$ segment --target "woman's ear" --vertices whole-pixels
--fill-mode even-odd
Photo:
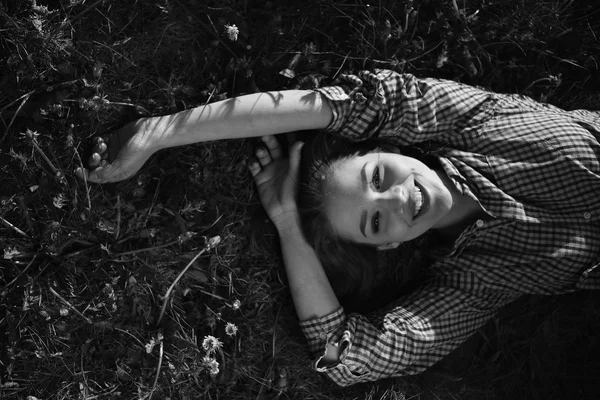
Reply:
[[[378,246],[377,249],[381,251],[385,250],[389,250],[397,248],[400,244],[399,242],[391,242]]]

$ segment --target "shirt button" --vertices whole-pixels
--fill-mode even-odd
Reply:
[[[320,338],[324,340],[327,339],[327,334],[325,332],[321,332],[319,335]]]
[[[364,105],[367,101],[367,99],[361,92],[357,92],[354,96],[354,100],[360,105]]]
[[[482,227],[484,224],[485,223],[481,220],[477,220],[476,224],[478,227]]]
[[[584,219],[588,220],[589,219],[591,218],[591,214],[589,212],[585,212],[583,215]]]

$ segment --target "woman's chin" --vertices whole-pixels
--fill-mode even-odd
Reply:
[[[440,229],[448,227],[451,222],[452,218],[452,202],[442,201],[437,201],[433,204],[431,204],[429,212],[432,215],[429,215],[431,219],[431,229]]]

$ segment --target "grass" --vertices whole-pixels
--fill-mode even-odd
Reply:
[[[309,361],[283,275],[276,234],[258,203],[246,166],[254,142],[250,140],[216,142],[159,152],[132,180],[117,184],[89,187],[72,175],[90,148],[90,139],[142,116],[170,113],[252,91],[324,85],[338,72],[378,66],[421,75],[452,79],[502,92],[520,93],[567,108],[599,108],[600,13],[594,0],[418,1],[265,1],[155,0],[141,1],[29,0],[0,2],[0,133],[0,342],[0,397],[8,399],[461,399],[593,399],[600,393],[599,294],[585,292],[556,297],[527,297],[510,306],[442,364],[417,377],[387,380],[341,390],[306,368]],[[217,235],[221,241],[215,248],[198,256],[165,300],[165,294],[183,268]],[[208,334],[220,340],[222,347],[211,352],[202,347]],[[239,27],[239,40],[231,41],[225,33],[225,24]],[[228,323],[237,326],[237,334],[227,335]]]

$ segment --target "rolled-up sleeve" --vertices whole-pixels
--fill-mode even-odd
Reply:
[[[503,305],[517,298],[513,294],[469,293],[450,287],[428,286],[396,301],[386,310],[371,315],[346,314],[342,308],[327,316],[300,322],[314,358],[312,367],[317,371],[323,373],[340,386],[346,386],[361,382],[374,381],[383,378],[415,374],[421,372],[448,354],[485,323]],[[320,366],[328,343],[339,347],[341,351],[338,364],[330,366]]]
[[[339,85],[315,89],[326,98],[333,112],[333,118],[326,130],[353,141],[359,141],[374,137],[384,138],[391,137],[401,145],[409,145],[427,141],[443,139],[443,135],[459,134],[467,128],[477,126],[484,122],[492,113],[493,106],[496,102],[495,94],[477,88],[451,81],[435,79],[419,79],[410,74],[401,74],[387,70],[378,70],[373,72],[363,71],[357,75],[343,75],[336,81]]]

